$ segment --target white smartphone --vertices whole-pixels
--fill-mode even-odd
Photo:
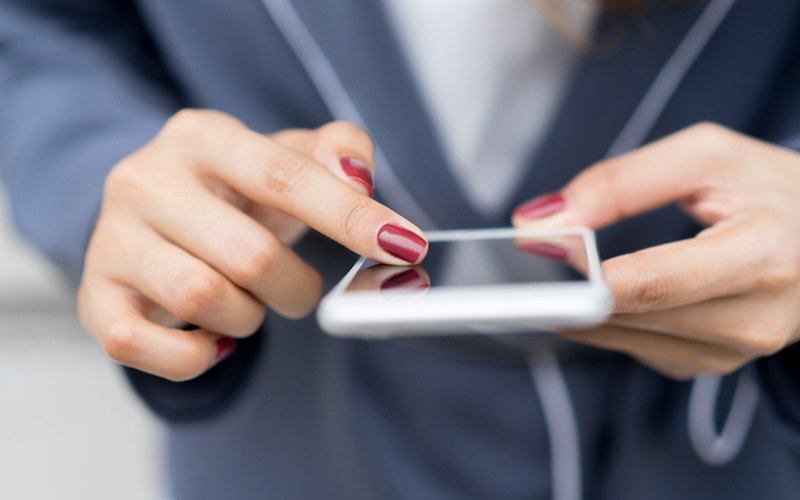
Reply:
[[[333,336],[376,339],[389,337],[478,333],[482,334],[528,332],[536,328],[559,327],[586,327],[604,322],[612,311],[612,297],[603,277],[593,231],[585,226],[534,230],[509,228],[426,232],[429,243],[429,254],[421,265],[404,267],[379,264],[361,257],[351,270],[322,300],[317,312],[318,322],[324,331]]]

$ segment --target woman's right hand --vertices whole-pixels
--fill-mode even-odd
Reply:
[[[420,229],[371,198],[374,147],[368,135],[353,125],[337,121],[315,130],[290,130],[266,137],[250,130],[234,118],[218,112],[186,110],[170,119],[155,139],[116,165],[107,178],[102,207],[87,253],[78,302],[81,321],[112,359],[122,364],[175,381],[188,380],[203,373],[233,351],[235,339],[255,333],[264,318],[265,306],[284,316],[297,319],[308,314],[317,304],[322,288],[320,275],[289,248],[310,226],[361,255],[383,263],[405,265],[421,261],[428,249]],[[200,327],[190,331],[174,328],[185,322]]]

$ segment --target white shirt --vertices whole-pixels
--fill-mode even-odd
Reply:
[[[457,181],[477,209],[489,214],[500,210],[525,173],[526,162],[537,150],[555,111],[578,50],[554,25],[534,0],[384,0],[399,39]],[[567,8],[565,12],[575,26],[585,32],[595,16],[594,0],[561,1]]]

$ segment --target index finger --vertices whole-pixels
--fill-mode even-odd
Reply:
[[[311,157],[285,147],[249,129],[234,119],[217,117],[211,118],[204,117],[200,120],[214,133],[185,134],[200,139],[192,142],[191,147],[196,165],[208,174],[219,178],[250,199],[275,208],[294,217],[359,254],[379,262],[398,265],[414,264],[422,260],[427,252],[427,243],[421,230],[390,209],[355,191]],[[202,126],[189,123],[190,127]]]
[[[665,244],[609,259],[603,263],[604,274],[615,298],[615,313],[640,313],[683,306],[715,298],[738,295],[749,291],[753,286],[753,273],[748,271],[762,259],[753,238],[753,233],[736,227],[709,233],[701,234],[694,238]]]

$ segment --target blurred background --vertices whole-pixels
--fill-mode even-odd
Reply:
[[[0,184],[0,499],[9,500],[45,499],[164,500],[158,423],[137,400],[126,384],[120,369],[107,358],[99,347],[82,329],[76,316],[73,293],[60,279],[56,270],[14,232],[7,199]]]

